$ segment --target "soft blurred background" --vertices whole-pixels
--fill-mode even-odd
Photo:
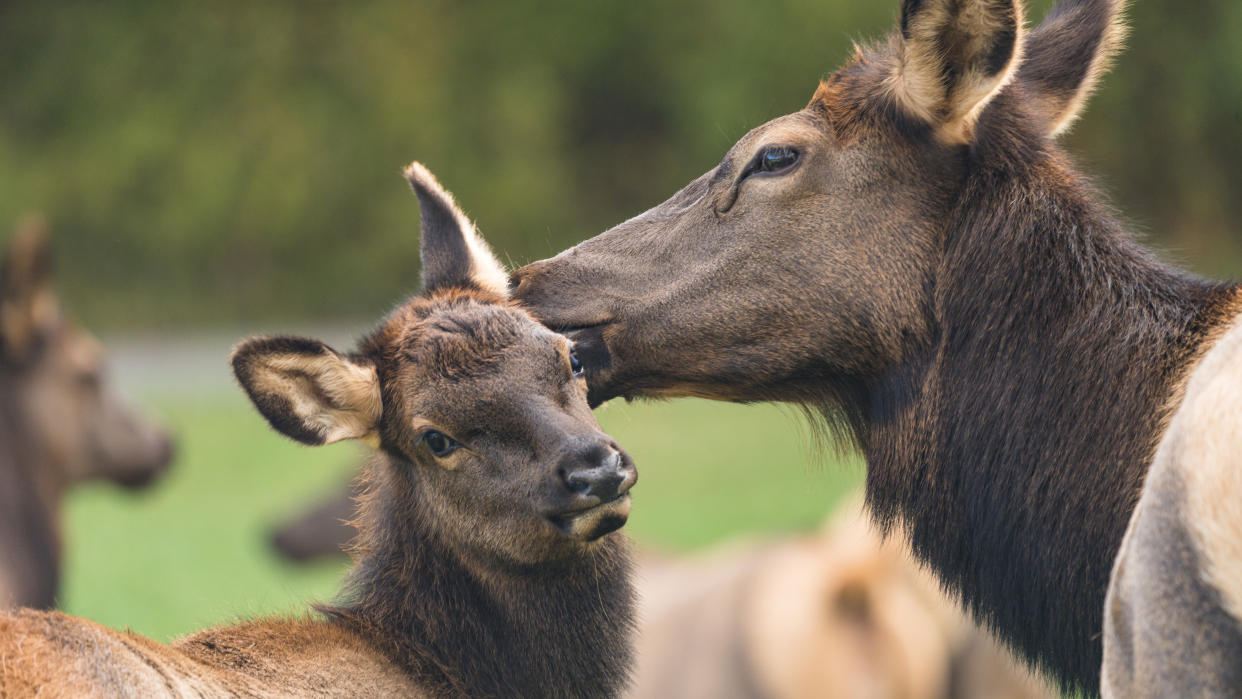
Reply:
[[[898,1],[790,0],[768,3],[727,0],[477,3],[445,1],[329,3],[0,2],[0,222],[38,211],[49,221],[57,254],[57,282],[66,306],[109,345],[119,382],[179,435],[179,461],[166,479],[139,496],[98,485],[76,490],[68,504],[66,610],[164,639],[235,616],[289,609],[332,595],[344,567],[338,560],[298,568],[278,561],[267,546],[266,527],[345,481],[359,454],[353,447],[299,449],[268,431],[234,386],[224,364],[230,343],[250,331],[304,330],[347,344],[418,283],[417,207],[398,171],[411,159],[423,160],[457,196],[501,256],[515,265],[550,255],[662,200],[714,164],[747,129],[805,105],[821,76],[846,59],[851,43],[880,37],[894,22]],[[1172,259],[1210,276],[1242,275],[1242,47],[1242,3],[1146,0],[1133,4],[1131,45],[1065,143],[1140,233]],[[691,550],[742,533],[812,529],[862,474],[857,459],[816,448],[793,411],[683,402],[607,406],[600,420],[635,456],[642,472],[630,534],[652,547],[671,552]],[[1051,3],[1029,3],[1036,20]]]

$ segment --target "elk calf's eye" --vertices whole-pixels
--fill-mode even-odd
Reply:
[[[427,446],[436,457],[443,458],[457,449],[460,445],[456,441],[437,431],[430,431],[424,434],[422,439]]]
[[[787,147],[774,147],[764,150],[760,157],[759,164],[759,170],[762,172],[778,172],[787,169],[797,162],[798,156],[797,151]]]
[[[569,354],[569,359],[572,372],[575,377],[579,377],[583,375],[584,371],[583,367],[575,351],[571,350]]]

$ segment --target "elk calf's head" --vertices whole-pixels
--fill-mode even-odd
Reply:
[[[317,445],[355,438],[376,447],[390,457],[380,484],[389,491],[388,511],[371,516],[419,523],[472,561],[532,564],[575,555],[623,525],[630,509],[629,490],[637,478],[632,461],[600,428],[588,406],[581,366],[571,342],[544,327],[506,299],[506,275],[463,213],[427,170],[415,162],[405,173],[422,206],[423,291],[393,311],[353,352],[340,352],[316,340],[291,337],[253,338],[237,346],[231,359],[235,374],[258,409],[275,429],[304,444]]]

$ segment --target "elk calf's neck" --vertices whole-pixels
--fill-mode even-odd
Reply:
[[[341,353],[316,340],[290,337],[251,338],[234,349],[234,373],[255,405],[275,429],[304,444],[319,445],[354,438],[378,448],[360,505],[356,565],[340,602],[320,609],[325,620],[260,622],[198,632],[170,648],[59,615],[25,614],[0,620],[0,647],[9,669],[0,671],[0,692],[47,685],[97,688],[124,675],[123,685],[138,691],[157,679],[203,691],[448,696],[614,696],[624,687],[631,658],[632,600],[627,546],[617,530],[627,520],[636,472],[629,457],[600,428],[587,404],[585,383],[572,345],[507,301],[504,272],[450,196],[421,165],[414,164],[405,172],[422,205],[423,292],[393,311],[352,353]],[[64,658],[88,636],[112,658]],[[31,672],[42,657],[49,675]],[[65,663],[74,671],[56,676]]]

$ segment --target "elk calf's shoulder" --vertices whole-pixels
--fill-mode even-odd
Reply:
[[[507,301],[503,270],[449,194],[417,163],[405,172],[422,205],[423,291],[392,312],[353,352],[340,352],[317,340],[289,337],[253,338],[238,345],[231,358],[236,377],[258,410],[278,432],[307,445],[354,439],[377,448],[360,503],[356,563],[338,604],[317,608],[320,618],[263,620],[201,631],[168,646],[57,613],[21,611],[0,618],[0,695],[46,692],[70,695],[178,695],[182,694],[428,696],[616,696],[625,685],[630,662],[633,600],[627,547],[618,530],[627,520],[636,473],[631,458],[600,429],[588,405],[581,367],[570,343]]]

